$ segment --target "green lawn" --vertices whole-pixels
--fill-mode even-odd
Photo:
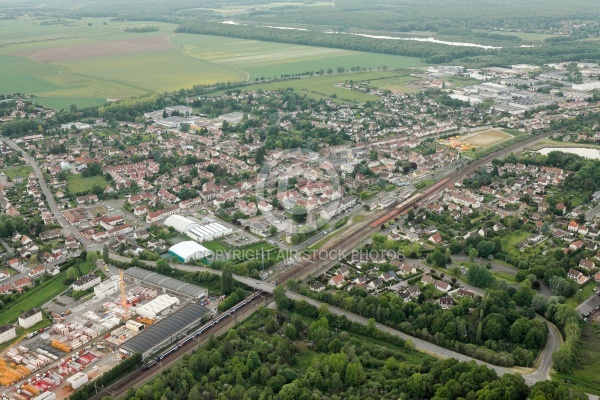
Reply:
[[[583,292],[581,298],[583,299],[582,301],[588,298],[593,292],[593,290],[596,286],[596,282],[592,279],[585,284],[579,289]],[[566,299],[565,303],[575,308],[576,307],[580,304],[580,302],[576,300],[574,296],[567,299]]]
[[[347,73],[308,77],[278,82],[272,82],[258,83],[246,86],[241,89],[243,91],[254,91],[259,89],[268,90],[273,90],[289,88],[300,94],[316,99],[325,99],[332,100],[339,103],[359,103],[369,101],[375,101],[380,98],[373,94],[350,90],[336,85],[346,81],[363,82],[368,86],[375,88],[411,92],[411,89],[403,86],[408,82],[416,79],[408,76],[408,72],[388,71],[373,71],[365,72]],[[212,94],[217,95],[223,93],[221,90]]]
[[[22,165],[24,166],[12,167],[8,168],[0,170],[0,171],[4,173],[8,178],[13,179],[16,177],[28,178],[27,177],[32,171],[33,173],[33,169],[32,167],[27,165]]]
[[[530,234],[528,232],[518,231],[513,231],[501,237],[501,241],[504,248],[514,247],[528,238]]]
[[[572,381],[577,388],[589,393],[600,395],[600,326],[595,323],[584,323],[582,330],[582,336],[580,345],[578,347],[578,353],[576,357],[578,364],[571,373],[555,373],[552,378],[562,383],[565,379]]]
[[[426,179],[428,180],[423,180],[418,182],[414,184],[414,187],[417,189],[424,189],[436,183],[438,181],[431,179]]]
[[[203,242],[202,245],[212,251],[228,251],[232,249],[232,248],[217,240],[215,240],[211,241]]]
[[[50,320],[44,313],[42,316],[42,321],[29,328],[25,329],[21,328],[22,327],[17,326],[16,332],[17,336],[13,340],[0,344],[0,352],[9,347],[23,335],[27,333],[35,331],[46,327],[52,324]]]
[[[515,276],[506,273],[500,272],[492,272],[492,273],[496,278],[500,280],[504,280],[507,284],[511,285],[514,284],[518,284],[517,280],[516,282]]]
[[[34,308],[39,307],[57,295],[66,290],[68,286],[63,283],[66,272],[63,272],[58,275],[53,277],[30,289],[22,295],[18,296],[16,302],[10,303],[10,307],[5,309],[0,312],[0,324],[12,323],[16,321],[18,316],[25,311]]]
[[[103,176],[96,176],[84,178],[83,176],[70,174],[67,176],[67,180],[68,188],[70,193],[80,193],[89,192],[96,185],[104,189],[109,184]]]

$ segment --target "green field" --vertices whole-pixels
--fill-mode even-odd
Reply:
[[[289,88],[292,89],[301,95],[306,95],[317,100],[324,99],[332,100],[339,103],[360,103],[368,101],[375,101],[380,98],[376,95],[354,90],[347,89],[336,84],[348,81],[363,82],[368,86],[380,89],[387,89],[408,92],[414,92],[414,89],[403,87],[401,82],[407,82],[415,80],[415,78],[409,77],[406,73],[390,71],[373,71],[371,72],[365,72],[349,73],[307,77],[287,81],[259,83],[246,86],[242,88],[242,91],[254,91],[259,89],[266,90],[273,90]],[[223,93],[223,91],[212,93],[216,95]]]
[[[492,272],[493,276],[500,280],[504,280],[508,285],[518,284],[514,276],[506,273],[500,272]]]
[[[95,185],[100,186],[103,190],[109,184],[103,176],[97,176],[89,177],[85,178],[80,175],[76,175],[68,174],[67,177],[67,182],[68,188],[70,193],[80,193],[90,191]]]
[[[566,379],[569,380],[580,389],[588,393],[600,395],[600,374],[597,372],[600,371],[600,327],[597,323],[583,323],[581,341],[578,347],[576,360],[577,359],[578,364],[571,373],[555,373],[552,378],[562,382]]]
[[[67,289],[68,285],[64,285],[63,281],[66,273],[62,273],[49,279],[41,284],[30,289],[26,292],[18,297],[16,302],[10,303],[10,307],[3,310],[0,314],[0,323],[3,324],[16,321],[17,317],[23,312],[33,308],[39,307]]]
[[[29,166],[25,165],[23,166],[13,167],[0,170],[0,172],[3,172],[8,178],[13,179],[16,177],[28,178],[27,177],[31,172],[33,172],[33,168]]]
[[[67,20],[74,26],[56,25],[41,25],[42,19],[22,18],[15,20],[3,20],[0,26],[0,87],[7,93],[19,92],[33,94],[37,103],[57,109],[67,109],[72,103],[80,106],[101,105],[108,99],[120,99],[143,95],[152,92],[160,93],[200,85],[220,82],[253,81],[258,78],[271,78],[329,69],[360,67],[376,70],[384,66],[388,69],[423,66],[420,60],[416,58],[315,47],[200,35],[182,34],[172,35],[177,25],[151,22],[159,27],[159,32],[131,33],[123,32],[124,28],[149,24],[141,21],[112,22],[106,18],[84,18],[80,20]],[[334,76],[310,79],[289,83],[314,98],[329,98],[334,95],[349,102],[361,102],[377,99],[373,96],[330,86],[344,79]],[[388,76],[390,88],[402,87],[407,77]]]
[[[424,66],[417,58],[359,52],[328,48],[294,45],[202,35],[178,34],[171,39],[172,43],[181,45],[185,54],[192,57],[244,72],[248,80],[252,81],[259,77],[275,78],[285,74],[296,74],[330,68],[335,71],[339,66],[348,69],[358,66],[375,69],[385,65],[388,69]]]

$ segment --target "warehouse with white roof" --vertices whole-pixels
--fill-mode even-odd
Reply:
[[[149,318],[154,319],[161,317],[170,313],[173,308],[178,306],[180,302],[176,297],[171,296],[167,294],[159,296],[146,304],[139,306],[135,309],[136,314],[140,316]]]
[[[201,223],[181,215],[172,215],[165,220],[164,225],[170,227],[172,227],[178,232],[186,235],[198,242],[210,241],[230,234],[233,232],[232,228],[226,226],[222,223],[210,218],[204,218]]]
[[[186,263],[192,260],[201,260],[211,256],[213,253],[212,251],[197,243],[193,241],[185,241],[176,244],[169,249],[169,254],[174,255],[180,262]]]
[[[200,225],[199,223],[186,217],[181,215],[177,214],[170,216],[164,221],[164,225],[169,227],[173,227],[177,232],[181,233],[185,233],[187,230]]]

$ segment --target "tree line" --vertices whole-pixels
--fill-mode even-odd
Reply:
[[[140,388],[128,390],[125,397],[132,400],[177,399],[199,400],[207,398],[240,399],[356,399],[365,398],[398,399],[491,398],[533,399],[542,394],[555,399],[583,399],[583,393],[555,382],[541,382],[529,388],[520,375],[510,374],[500,377],[492,370],[473,362],[463,363],[453,359],[439,360],[414,355],[411,344],[369,326],[359,325],[302,302],[283,301],[278,293],[278,312],[263,308],[243,324],[219,338],[211,336],[205,345]]]

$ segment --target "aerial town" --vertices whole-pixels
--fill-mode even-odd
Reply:
[[[35,99],[22,96],[1,109],[0,130],[22,120],[41,120],[45,125],[24,134],[5,129],[0,144],[0,242],[4,262],[0,272],[0,390],[5,400],[64,399],[118,365],[139,355],[146,370],[169,356],[251,303],[261,300],[298,267],[313,263],[316,267],[289,287],[305,298],[329,304],[456,353],[503,367],[532,367],[557,326],[564,329],[557,310],[564,304],[576,310],[577,322],[600,324],[600,161],[552,151],[554,147],[580,149],[600,141],[598,97],[600,66],[589,62],[467,69],[460,66],[437,66],[411,75],[414,94],[377,89],[377,82],[339,80],[338,88],[380,96],[381,102],[360,105],[301,97],[290,90],[231,91],[147,110],[137,120],[117,122],[73,112],[75,119],[64,122],[56,111],[33,104]],[[349,251],[332,260],[318,260],[312,256],[345,241]],[[248,287],[222,292],[227,272]],[[487,294],[498,293],[496,311],[490,314]],[[381,213],[396,209],[398,213],[380,221]],[[399,210],[416,196],[410,208]]]

